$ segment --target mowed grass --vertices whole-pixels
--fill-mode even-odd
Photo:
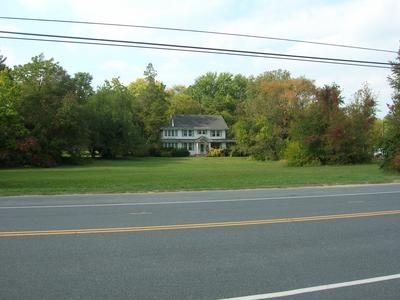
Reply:
[[[400,181],[400,175],[384,172],[375,164],[346,166],[327,166],[298,168],[285,166],[279,162],[266,162],[254,161],[243,158],[217,158],[198,157],[194,158],[149,158],[111,161],[99,160],[83,166],[62,167],[47,169],[34,168],[0,169],[0,195],[88,193],[114,193],[164,191],[215,189],[228,189],[322,185],[373,183]]]

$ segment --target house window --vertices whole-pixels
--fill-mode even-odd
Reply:
[[[221,137],[222,133],[222,131],[220,130],[211,130],[211,136],[214,137]]]
[[[164,136],[173,137],[178,136],[178,131],[176,130],[165,130],[164,132]]]
[[[188,149],[186,150],[192,151],[194,147],[193,143],[184,143],[182,144],[183,148],[184,149]]]
[[[207,131],[205,130],[199,130],[197,131],[198,135],[206,135],[207,133]]]
[[[194,136],[194,130],[182,130],[182,136],[187,137],[187,136],[192,137]]]
[[[178,143],[168,142],[167,143],[163,143],[163,147],[166,148],[178,148]]]

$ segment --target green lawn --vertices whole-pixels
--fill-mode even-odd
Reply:
[[[358,183],[376,183],[400,181],[400,174],[385,173],[375,164],[348,166],[330,166],[297,168],[284,166],[278,162],[262,162],[249,160],[245,158],[212,158],[200,157],[198,158],[149,158],[129,160],[109,161],[96,161],[87,165],[44,169],[37,168],[5,169],[0,170],[0,195],[41,194],[134,192],[188,190],[215,189],[227,189],[316,185],[353,184]]]

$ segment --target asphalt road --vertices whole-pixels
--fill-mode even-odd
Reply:
[[[361,186],[193,192],[99,195],[0,197],[0,299],[218,299],[256,295],[245,299],[262,299],[268,297],[285,296],[289,299],[400,299],[400,184]],[[294,296],[287,296],[295,289]]]

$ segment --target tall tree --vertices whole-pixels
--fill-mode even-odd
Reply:
[[[399,49],[397,61],[392,62],[392,74],[388,78],[390,85],[393,90],[392,98],[393,102],[389,107],[389,112],[384,121],[384,139],[382,147],[383,148],[384,160],[383,167],[390,169],[394,169],[400,171],[400,49]]]
[[[74,94],[75,88],[74,82],[65,70],[57,63],[52,59],[46,60],[42,54],[32,58],[31,62],[24,65],[16,66],[12,72],[12,76],[21,89],[21,93],[18,102],[18,109],[24,120],[25,127],[29,132],[30,136],[37,140],[40,146],[41,152],[34,163],[40,165],[52,165],[60,161],[65,150],[73,156],[79,155],[80,151],[85,148],[87,139],[85,127],[85,120],[79,107],[79,102],[77,98]]]
[[[26,151],[28,152],[30,147],[26,142],[26,138],[28,133],[24,126],[24,120],[18,110],[17,102],[20,92],[19,88],[11,77],[8,69],[0,70],[0,151],[0,166],[7,166],[22,165],[27,163]]]
[[[145,78],[144,80],[139,80],[129,85],[129,89],[133,94],[139,109],[139,117],[141,121],[145,138],[146,138],[146,144],[150,147],[155,147],[158,143],[160,139],[160,127],[164,125],[168,118],[168,109],[167,94],[163,83],[156,81],[157,73],[151,63],[149,63],[144,72]]]
[[[199,102],[192,99],[189,93],[187,88],[183,86],[175,86],[167,91],[169,103],[168,107],[168,115],[170,116],[176,114],[201,114],[201,106]]]
[[[6,62],[6,57],[5,57],[2,55],[0,55],[0,71],[3,71],[6,67],[5,60]]]
[[[287,71],[278,70],[264,73],[252,80],[249,86],[248,98],[238,107],[239,120],[234,127],[236,137],[239,137],[237,145],[240,152],[249,154],[260,159],[269,159],[276,160],[281,158],[284,149],[286,145],[286,141],[289,137],[289,131],[292,123],[301,109],[310,101],[313,96],[315,88],[313,82],[304,78],[291,78]]]
[[[202,113],[207,114],[221,114],[225,119],[228,125],[232,125],[236,120],[236,109],[239,103],[243,102],[247,96],[248,79],[241,74],[234,75],[230,73],[217,73],[209,72],[199,77],[195,80],[194,84],[189,87],[188,91],[192,99],[200,104]]]
[[[89,122],[90,136],[90,142],[89,149],[92,155],[98,154],[105,158],[114,158],[132,155],[142,142],[142,136],[139,124],[139,119],[132,95],[125,86],[121,84],[119,80],[115,78],[111,82],[107,81],[101,86],[95,94],[89,97],[87,104],[87,114]]]
[[[341,163],[362,163],[370,161],[373,157],[373,153],[377,150],[374,125],[376,121],[376,97],[366,83],[355,93],[353,101],[344,110],[346,115],[345,128],[343,137],[345,146],[343,150],[345,153],[345,160]]]
[[[76,96],[79,103],[83,103],[87,101],[90,96],[94,94],[94,92],[93,88],[91,84],[93,79],[92,75],[86,72],[79,72],[74,75],[73,79],[74,85],[74,92]]]

